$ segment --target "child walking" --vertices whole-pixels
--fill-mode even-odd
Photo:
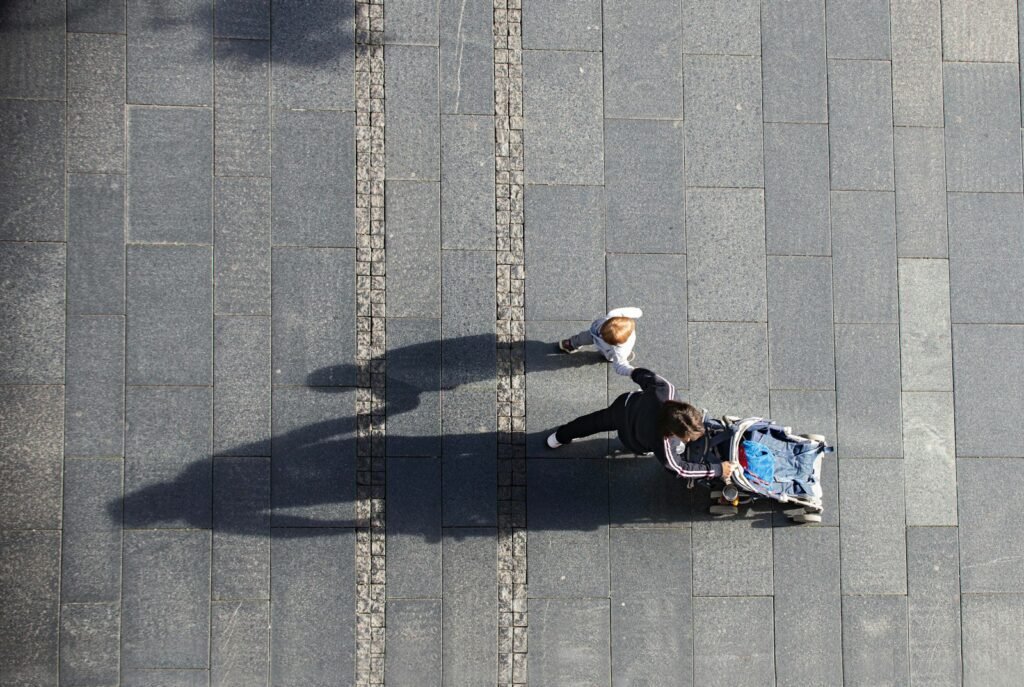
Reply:
[[[636,320],[642,316],[642,309],[634,307],[623,307],[611,310],[602,318],[595,319],[589,328],[569,338],[561,340],[558,344],[560,351],[570,354],[576,352],[583,346],[594,345],[613,366],[619,375],[629,376],[634,368],[630,363],[636,339]]]

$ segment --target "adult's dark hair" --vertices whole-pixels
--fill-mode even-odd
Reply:
[[[688,403],[672,400],[668,400],[663,403],[659,411],[657,426],[661,435],[666,437],[672,435],[682,438],[691,439],[701,436],[704,431],[702,420],[703,416],[702,412],[695,407]]]

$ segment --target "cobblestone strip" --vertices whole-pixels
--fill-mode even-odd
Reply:
[[[525,288],[523,194],[524,186],[521,23],[521,0],[494,0],[496,211],[498,402],[498,628],[498,683],[501,687],[527,684],[527,611],[525,397],[524,347],[525,335],[524,292]]]
[[[356,630],[356,685],[384,685],[385,619],[385,469],[384,439],[386,422],[384,410],[385,386],[385,235],[384,200],[385,158],[385,96],[383,32],[384,26],[384,0],[356,0],[356,154],[357,176],[356,211],[357,251],[356,255],[357,343],[356,360],[359,370],[357,400],[357,472],[356,515],[358,522],[356,560],[357,601]]]

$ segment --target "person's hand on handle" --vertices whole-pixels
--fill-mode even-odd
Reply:
[[[722,473],[722,478],[724,482],[728,484],[730,480],[732,469],[732,465],[730,461],[724,461],[721,463]]]

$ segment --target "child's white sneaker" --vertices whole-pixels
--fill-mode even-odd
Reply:
[[[556,436],[557,432],[554,432],[547,438],[546,443],[549,448],[556,449],[562,446],[563,444],[557,440]]]

